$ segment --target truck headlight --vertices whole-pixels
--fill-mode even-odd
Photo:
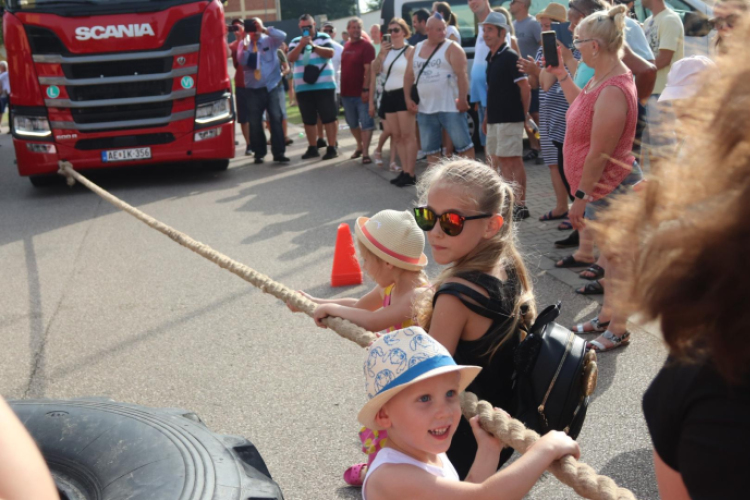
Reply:
[[[13,116],[13,128],[15,133],[22,136],[41,137],[46,137],[51,135],[51,132],[49,122],[46,118],[29,116]]]
[[[198,124],[205,124],[229,118],[232,113],[230,101],[230,96],[226,95],[219,99],[218,100],[198,105],[196,109],[195,122]]]

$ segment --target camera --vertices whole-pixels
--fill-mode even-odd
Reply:
[[[307,37],[310,36],[310,30],[307,28],[305,28],[302,32],[303,36]]]
[[[245,32],[249,33],[253,33],[257,32],[257,25],[254,19],[248,19],[244,21]]]
[[[391,43],[391,35],[389,34],[384,34],[382,37],[382,41],[390,44]]]
[[[238,32],[240,28],[239,26],[235,25],[230,25],[228,26],[227,27],[227,31],[231,33],[234,32]]]

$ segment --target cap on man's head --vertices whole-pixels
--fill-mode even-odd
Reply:
[[[335,30],[335,27],[333,23],[329,22],[325,22],[323,25],[323,28],[329,28],[329,27]]]
[[[492,11],[487,17],[484,22],[478,24],[483,25],[492,25],[506,30],[508,32],[509,28],[506,17],[502,13]]]

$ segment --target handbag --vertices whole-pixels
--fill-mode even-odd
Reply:
[[[564,431],[574,439],[579,435],[586,415],[590,397],[596,387],[598,370],[595,351],[586,349],[585,341],[566,328],[553,321],[560,315],[561,302],[549,306],[539,314],[533,326],[528,330],[526,338],[515,348],[514,357],[515,371],[513,393],[513,416],[538,433],[544,434],[551,430]]]
[[[316,83],[325,66],[325,62],[322,66],[312,65],[304,65],[303,80],[304,82],[311,85]]]
[[[440,42],[436,47],[430,55],[423,66],[420,70],[414,84],[411,88],[410,96],[412,101],[418,105],[420,101],[420,97],[417,88],[419,80],[422,74],[432,58],[444,42]]]

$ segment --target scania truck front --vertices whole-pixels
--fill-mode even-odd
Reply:
[[[230,81],[227,69],[226,28],[221,1],[215,0],[7,0],[3,19],[3,27],[11,87],[11,128],[19,173],[38,185],[52,178],[58,167],[58,160],[69,160],[77,170],[141,164],[200,161],[215,169],[225,169],[234,154],[234,119]]]

